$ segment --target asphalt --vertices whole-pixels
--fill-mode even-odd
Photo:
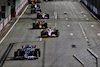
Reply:
[[[99,42],[100,37],[99,32],[100,34],[100,23],[90,15],[90,14],[79,2],[75,1],[59,1],[55,0],[57,1],[45,2],[43,2],[39,3],[42,10],[42,12],[46,12],[49,13],[50,17],[50,19],[48,19],[44,20],[48,23],[48,26],[52,27],[56,27],[56,29],[58,29],[60,33],[59,37],[55,38],[45,38],[41,39],[44,41],[39,41],[41,40],[40,35],[41,30],[40,29],[36,30],[37,29],[31,29],[32,27],[32,23],[36,20],[31,18],[36,18],[36,14],[30,14],[30,4],[29,6],[24,15],[23,15],[15,26],[10,33],[2,43],[0,46],[0,57],[2,56],[7,47],[10,43],[15,43],[4,64],[3,67],[82,67],[82,65],[72,56],[75,54],[87,49],[88,47],[92,47],[100,44],[100,40]],[[39,47],[41,51],[41,56],[39,59],[35,60],[14,60],[12,59],[14,55],[14,51],[15,51],[20,48],[21,48],[22,45],[28,45],[26,44],[32,45],[36,45],[38,49]],[[54,17],[54,12],[57,12],[58,17],[56,20]],[[63,13],[67,13],[67,17],[65,14]],[[45,40],[45,45],[44,43]],[[45,52],[44,50],[45,48]]]

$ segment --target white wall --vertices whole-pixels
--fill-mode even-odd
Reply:
[[[1,6],[5,6],[5,17],[6,17],[11,14],[10,13],[11,8],[12,7],[8,6],[7,0],[0,0],[0,12],[1,10]],[[3,19],[3,18],[2,17],[2,19]],[[1,19],[1,21],[2,21],[2,20]]]
[[[15,9],[15,10],[19,9],[17,8],[21,6],[20,5],[26,0],[16,0],[15,6],[16,4]]]
[[[6,25],[11,19],[11,6],[8,6],[7,0],[0,0],[0,12],[1,10],[1,6],[5,6],[5,17],[7,18],[2,18],[2,20],[0,20],[0,31],[2,31]],[[15,15],[17,15],[28,1],[29,0],[16,0],[15,5],[15,10],[17,14]]]
[[[7,0],[0,0],[0,12],[1,10],[1,6],[5,6],[5,18],[2,18],[2,20],[0,20],[0,30],[1,32],[9,21],[10,21],[11,17],[10,10],[11,12],[11,8],[12,7],[8,6]]]
[[[15,9],[16,9],[16,10],[15,14],[16,12],[15,18],[18,14],[22,9],[25,5],[26,4],[28,3],[28,0],[16,0],[16,5],[17,5]]]

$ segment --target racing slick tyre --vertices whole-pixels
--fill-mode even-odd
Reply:
[[[14,53],[14,58],[16,61],[17,52],[16,50]]]
[[[33,30],[35,27],[35,23],[33,23]]]
[[[37,14],[37,19],[42,19],[42,15],[41,14]]]
[[[31,10],[31,14],[36,12],[35,11],[35,10]]]
[[[29,3],[30,4],[32,4],[31,0]]]
[[[39,28],[39,24],[37,24],[33,23],[33,29],[35,29]]]
[[[48,33],[49,32],[46,32],[42,31],[41,33],[41,37],[44,38],[44,37],[48,37]],[[47,36],[43,36],[43,35],[47,35]]]
[[[38,5],[36,6],[40,8],[40,5]]]
[[[56,35],[57,38],[59,35],[59,33],[57,29],[55,33]]]
[[[37,3],[42,3],[40,2],[42,1],[38,0]]]
[[[48,17],[49,20],[49,14],[45,15]]]
[[[46,22],[45,24],[45,28],[47,28],[48,27]]]
[[[42,12],[41,8],[40,10],[37,10],[41,12]]]
[[[21,49],[17,49],[17,51],[21,51]]]
[[[31,8],[35,8],[35,6],[33,5],[31,5]]]
[[[16,58],[17,55],[18,57],[18,52],[16,50],[14,53],[14,60],[21,59],[19,60],[24,60],[24,53],[23,51],[20,52],[19,50],[19,56],[23,56],[22,58]]]
[[[40,56],[40,49],[35,49],[35,52],[34,53],[37,58],[37,60]]]

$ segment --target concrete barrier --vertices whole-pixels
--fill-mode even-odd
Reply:
[[[10,22],[11,18],[11,14],[10,14],[6,17],[7,18],[3,20],[0,24],[0,32],[3,30],[6,25]]]
[[[0,33],[2,31],[4,26],[3,25],[3,20],[0,24]]]
[[[28,0],[25,0],[17,9],[15,13],[15,17],[17,17],[18,14],[22,9],[28,2]]]

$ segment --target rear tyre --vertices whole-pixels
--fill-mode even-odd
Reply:
[[[60,36],[59,35],[59,33],[57,29],[56,31],[56,37]]]
[[[35,23],[33,23],[33,30],[35,27]]]
[[[35,53],[34,51],[36,58],[37,56],[37,60],[40,56],[40,49],[35,49]]]
[[[16,50],[14,53],[14,58],[16,61],[17,52]]]
[[[37,14],[37,19],[39,19],[39,14]]]
[[[47,14],[48,20],[49,18],[49,14]]]
[[[47,28],[47,23],[45,23],[45,28]]]
[[[43,38],[47,38],[48,37],[48,32],[46,32],[42,31],[41,34],[42,39]],[[43,35],[47,35],[47,36],[43,36]]]

